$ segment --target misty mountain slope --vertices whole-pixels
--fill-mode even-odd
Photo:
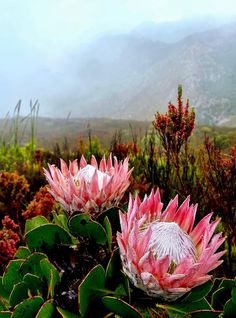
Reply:
[[[116,36],[103,38],[87,50],[82,57],[79,57],[79,64],[77,68],[77,80],[87,88],[89,93],[91,88],[97,89],[104,88],[111,85],[114,81],[114,84],[122,83],[126,78],[143,72],[153,64],[153,60],[162,58],[165,56],[168,45],[164,43],[136,37],[128,35],[120,35]]]
[[[190,35],[198,32],[202,32],[221,27],[225,24],[228,24],[234,22],[236,17],[230,17],[232,18],[222,16],[220,19],[220,17],[206,16],[201,16],[203,17],[198,17],[184,20],[180,21],[173,21],[161,22],[157,24],[153,22],[147,22],[140,25],[133,30],[132,34],[143,37],[153,40],[157,40],[169,43],[177,42]]]
[[[88,48],[78,59],[73,61],[78,88],[74,96],[68,99],[66,111],[72,111],[72,116],[81,116],[144,119],[152,119],[154,114],[157,110],[164,111],[169,100],[175,102],[178,83],[182,83],[184,90],[184,97],[189,98],[192,106],[196,107],[199,121],[205,123],[213,123],[217,124],[226,123],[232,116],[236,115],[236,22],[213,30],[193,34],[175,43],[164,43],[132,34],[105,37]],[[66,102],[61,101],[62,105]]]
[[[233,24],[232,26],[193,35],[187,38],[179,43],[178,55],[182,57],[181,62],[182,70],[184,77],[181,81],[186,88],[185,92],[189,97],[198,110],[198,117],[202,122],[215,123],[222,123],[229,117],[236,114],[236,24]],[[180,70],[175,73],[179,74]]]

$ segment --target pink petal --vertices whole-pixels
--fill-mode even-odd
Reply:
[[[100,171],[105,172],[106,170],[106,163],[105,154],[100,162],[99,167],[99,169]]]
[[[78,164],[78,160],[76,159],[74,160],[73,161],[69,163],[69,169],[70,173],[74,176],[77,175],[77,174],[79,170]]]
[[[190,234],[190,236],[197,246],[198,243],[203,237],[204,232],[209,229],[209,222],[211,218],[213,213],[210,213],[204,217],[196,226]]]
[[[167,207],[163,213],[162,213],[161,217],[161,221],[166,222],[172,222],[174,220],[176,211],[178,207],[178,195],[176,195],[176,197],[172,200],[169,203]]]
[[[173,221],[180,225],[180,227],[182,222],[183,222],[187,215],[189,208],[190,197],[189,195],[178,209],[176,213]]]
[[[96,158],[95,159],[94,155],[92,155],[91,160],[91,165],[97,169],[98,169],[98,164]]]
[[[82,154],[80,161],[80,164],[79,165],[80,169],[84,168],[87,164],[87,162]]]
[[[110,152],[110,154],[107,161],[107,171],[110,171],[111,168],[113,168],[112,159],[112,155]]]

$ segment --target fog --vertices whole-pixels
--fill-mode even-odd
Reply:
[[[4,117],[8,111],[12,113],[18,100],[22,100],[22,115],[26,115],[29,111],[29,101],[39,99],[40,107],[39,115],[43,116],[64,117],[70,112],[72,116],[83,115],[96,117],[97,114],[86,113],[85,109],[78,111],[81,101],[96,93],[102,95],[106,95],[106,85],[98,86],[99,77],[94,81],[94,75],[99,74],[107,84],[112,78],[112,72],[102,73],[103,63],[112,63],[120,54],[124,54],[122,50],[130,41],[118,35],[129,35],[146,38],[155,41],[174,42],[192,33],[217,27],[234,20],[236,13],[236,1],[208,0],[191,1],[185,0],[162,1],[148,0],[143,1],[131,0],[46,0],[37,1],[26,0],[0,0],[0,41],[1,45],[0,72],[0,117]],[[127,52],[127,61],[129,56]]]

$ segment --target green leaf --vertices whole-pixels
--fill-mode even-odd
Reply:
[[[34,296],[38,295],[41,295],[43,291],[43,282],[40,278],[40,277],[30,273],[27,273],[23,278],[23,280],[26,284],[28,287],[29,290],[30,288],[31,294],[33,294]]]
[[[223,287],[230,290],[234,287],[236,286],[236,280],[234,279],[228,279],[224,278],[221,282],[219,286],[219,288]]]
[[[119,210],[123,211],[122,210],[122,209],[118,207],[113,207],[104,211],[97,217],[97,221],[102,224],[104,221],[105,217],[109,217],[108,218],[111,224],[112,228],[113,235],[116,235],[117,231],[120,231],[120,225],[119,214]]]
[[[225,287],[224,289],[223,287],[215,291],[212,295],[211,304],[214,309],[218,310],[222,310],[225,303],[224,297],[225,291]]]
[[[2,279],[3,279],[0,275],[0,301],[1,299],[3,300],[7,300],[9,296],[9,294],[5,289],[3,285]]]
[[[8,307],[8,305],[7,307],[5,301],[1,299],[1,296],[0,298],[0,313],[2,310],[6,310]]]
[[[137,318],[143,317],[139,311],[135,308],[124,301],[120,299],[114,297],[108,296],[106,296],[102,298],[102,301],[104,305],[107,309],[113,313],[122,317]]]
[[[231,295],[233,291],[234,290],[230,288],[224,287],[220,287],[214,294],[213,292],[212,299],[212,305],[214,309],[219,310],[223,310],[225,304],[231,297]],[[229,287],[229,285],[227,286]]]
[[[214,309],[219,310],[223,310],[224,307],[227,301],[228,302],[230,300],[232,292],[236,285],[236,280],[232,279],[223,279],[219,285],[219,289],[215,291],[212,295],[212,299],[211,302]],[[229,304],[228,306],[230,306],[230,301]]]
[[[128,278],[123,274],[122,269],[119,251],[118,247],[116,250],[114,250],[107,266],[106,271],[105,277],[106,281],[106,285],[109,289],[114,290],[115,290],[115,295],[118,296],[125,295],[129,297],[130,299],[130,294],[129,283]]]
[[[104,218],[104,222],[103,222],[107,237],[108,246],[110,253],[112,249],[112,230],[111,225],[107,216]]]
[[[107,266],[106,271],[105,278],[106,276],[106,283],[109,284],[115,280],[121,271],[121,261],[119,252],[119,248],[118,248],[113,251],[113,252]]]
[[[28,298],[28,287],[24,282],[20,282],[16,284],[15,284],[13,288],[9,297],[9,302],[11,307],[15,307],[18,304],[24,300]]]
[[[34,252],[36,253],[33,253],[25,259],[25,260],[22,264],[19,269],[19,271],[22,275],[23,276],[27,274],[27,273],[31,273],[32,274],[40,277],[42,272],[41,269],[40,265],[40,261],[45,258],[47,258],[47,255],[42,253]]]
[[[14,257],[17,259],[24,259],[29,256],[31,252],[30,251],[27,247],[23,246],[22,246],[18,248]]]
[[[78,296],[80,313],[81,313],[82,317],[91,317],[88,315],[91,315],[93,310],[95,310],[97,302],[102,297],[106,295],[105,286],[105,272],[102,266],[101,265],[97,265],[89,272],[80,285],[78,290],[79,294]]]
[[[214,279],[213,280],[213,286],[207,298],[212,300],[210,301],[212,302],[210,302],[214,309],[216,308],[213,305],[213,297],[214,293],[218,290],[221,283],[223,279],[224,278],[216,278]]]
[[[213,282],[210,280],[204,284],[196,287],[192,289],[188,295],[187,296],[183,301],[192,302],[200,300],[206,296],[211,290],[213,286]]]
[[[18,260],[14,260],[10,261],[3,275],[2,279],[2,283],[5,290],[9,293],[12,291],[14,285],[20,282],[22,278],[21,273],[20,275],[19,270],[23,262],[24,261],[20,259]]]
[[[48,299],[51,295],[52,299],[54,296],[54,291],[55,287],[60,281],[60,276],[58,272],[54,266],[52,265],[48,259],[43,259],[40,261],[40,265],[43,275],[45,278],[48,284]]]
[[[43,216],[37,216],[31,219],[26,221],[25,229],[25,233],[26,233],[32,230],[33,229],[38,227],[49,223],[49,222],[47,218]]]
[[[2,310],[6,310],[8,307],[8,301],[9,295],[4,288],[2,282],[2,277],[0,277],[0,311]]]
[[[235,305],[236,305],[236,287],[234,287],[232,291],[232,300]]]
[[[53,219],[55,223],[56,224],[60,226],[65,229],[65,230],[69,232],[68,223],[67,225],[68,221],[68,217],[64,214],[59,214],[59,215],[54,212],[53,213]]]
[[[231,299],[227,301],[224,307],[224,317],[227,318],[235,318],[236,314],[236,307],[234,303],[233,304],[232,299]]]
[[[127,289],[125,285],[122,283],[120,283],[116,288],[114,292],[114,296],[119,298],[123,298],[123,297],[127,296],[128,292],[127,294]]]
[[[43,298],[39,296],[34,296],[36,297],[29,298],[25,300],[16,306],[11,318],[35,318],[40,308],[44,302]]]
[[[53,302],[53,300],[49,300],[43,304],[39,310],[35,318],[52,318],[54,314],[55,310],[55,306]]]
[[[232,290],[232,298],[225,303],[224,310],[224,317],[228,318],[235,317],[236,315],[236,288],[235,286]]]
[[[101,244],[105,244],[107,240],[107,237],[106,232],[102,225],[97,222],[92,220],[89,214],[85,213],[81,213],[83,214],[77,214],[73,216],[69,219],[68,224],[70,230],[72,234],[76,235],[80,235],[88,238],[95,241],[96,243]]]
[[[57,307],[57,309],[62,318],[79,318],[80,316],[68,311],[63,309],[59,307]]]
[[[201,299],[202,300],[191,302],[193,303],[188,302],[180,303],[173,303],[169,305],[165,305],[157,304],[157,307],[167,310],[169,314],[171,317],[173,316],[177,318],[182,317],[186,316],[185,315],[197,310],[212,310],[211,306],[210,305],[205,298]]]
[[[48,251],[53,249],[56,245],[65,244],[71,244],[71,238],[70,234],[61,227],[55,224],[49,223],[50,224],[45,224],[35,228],[27,232],[25,236],[26,237],[26,241],[28,246],[31,251]]]
[[[8,311],[1,311],[0,314],[0,318],[10,318],[12,314],[12,312]]]

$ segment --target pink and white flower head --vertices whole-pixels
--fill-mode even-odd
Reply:
[[[128,170],[128,157],[122,162],[118,162],[115,156],[112,161],[112,156],[111,154],[106,162],[105,155],[98,166],[96,158],[93,155],[91,159],[91,164],[87,164],[85,159],[82,155],[79,166],[77,160],[70,162],[68,167],[65,162],[61,159],[61,170],[54,165],[48,165],[49,171],[44,168],[45,175],[50,186],[49,191],[65,210],[71,213],[79,210],[85,212],[97,212],[102,211],[119,203],[130,183],[129,180],[132,170]]]
[[[162,212],[163,204],[161,203],[159,189],[156,192],[152,191],[149,197],[146,196],[142,202],[138,196],[134,200],[131,194],[128,208],[128,212],[124,214],[120,212],[121,233],[117,232],[117,238],[124,272],[135,286],[141,289],[150,296],[159,298],[166,301],[174,301],[196,286],[201,285],[212,278],[208,273],[220,265],[223,261],[219,260],[225,251],[215,252],[224,241],[221,233],[213,235],[219,220],[210,223],[212,213],[207,215],[194,227],[195,216],[198,205],[189,205],[190,197],[185,200],[182,205],[178,208],[178,197],[176,196],[169,204],[166,209]]]

